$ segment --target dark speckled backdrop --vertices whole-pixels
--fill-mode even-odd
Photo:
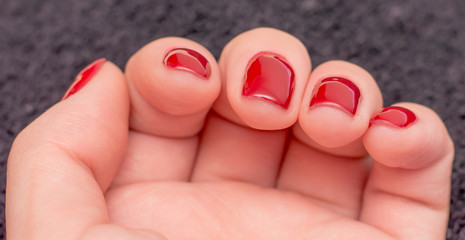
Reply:
[[[465,239],[465,82],[465,1],[461,0],[389,0],[364,1],[358,0],[250,1],[241,0],[229,1],[215,1],[172,0],[168,1],[124,0],[75,1],[71,0],[0,0],[0,144],[1,200],[4,204],[5,169],[8,152],[15,135],[42,112],[59,100],[77,72],[89,62],[100,57],[105,57],[123,67],[129,56],[146,43],[157,38],[170,35],[181,36],[198,41],[209,49],[218,57],[225,43],[239,33],[258,26],[272,26],[289,32],[302,40],[310,52],[314,66],[331,59],[340,59],[352,61],[362,66],[372,73],[383,91],[386,105],[399,101],[411,101],[424,104],[436,110],[445,121],[456,144],[457,153],[452,182],[451,215],[447,239]],[[0,222],[0,239],[4,239],[4,217]],[[3,204],[0,209],[2,216],[5,210]]]

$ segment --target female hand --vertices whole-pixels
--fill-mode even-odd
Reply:
[[[443,123],[433,111],[419,104],[401,103],[383,110],[382,96],[373,78],[365,70],[349,62],[331,61],[323,64],[311,72],[311,63],[306,49],[300,41],[288,34],[277,30],[262,28],[243,33],[226,45],[218,64],[205,47],[189,40],[178,38],[163,38],[146,45],[129,60],[124,73],[109,61],[99,60],[81,73],[63,100],[51,108],[22,131],[15,141],[8,160],[6,212],[8,239],[336,239],[341,240],[358,239],[444,239],[448,216],[451,166],[454,156],[453,144]]]

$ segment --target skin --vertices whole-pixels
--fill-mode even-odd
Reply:
[[[382,96],[373,78],[362,68],[344,61],[331,61],[323,64],[312,71],[309,57],[303,44],[293,36],[275,29],[261,28],[242,33],[226,45],[217,65],[213,56],[201,45],[183,38],[163,38],[148,44],[132,56],[123,72],[110,62],[106,62],[89,83],[77,93],[53,106],[22,131],[14,142],[8,161],[6,211],[8,239],[316,239],[358,240],[427,239],[444,239],[448,219],[451,166],[454,156],[453,144],[442,121],[430,108],[412,103],[394,104],[410,109],[418,119],[406,129],[380,123],[370,125],[369,121],[383,108]],[[285,58],[295,70],[295,90],[287,111],[270,102],[241,95],[244,70],[250,58],[260,51],[274,52]],[[351,79],[359,87],[362,96],[355,117],[333,105],[323,104],[308,108],[312,93],[320,80],[333,74]],[[190,48],[204,55],[211,65],[212,73],[207,81],[191,73],[163,66],[163,58],[169,50],[178,47]]]

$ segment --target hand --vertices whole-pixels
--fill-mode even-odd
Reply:
[[[382,96],[373,78],[365,70],[349,62],[331,61],[323,64],[311,72],[310,59],[303,44],[291,35],[274,29],[255,29],[239,35],[225,46],[218,64],[208,50],[195,42],[179,38],[159,39],[145,46],[128,61],[124,75],[112,62],[99,60],[81,73],[63,99],[24,129],[14,142],[8,161],[6,211],[8,239],[325,239],[349,240],[420,239],[444,239],[448,216],[451,166],[454,156],[453,144],[443,123],[433,111],[419,104],[401,103],[383,110]]]

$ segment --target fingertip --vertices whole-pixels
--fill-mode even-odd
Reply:
[[[205,117],[219,94],[221,86],[220,73],[215,58],[207,49],[198,43],[187,39],[176,37],[166,37],[154,41],[144,46],[130,58],[125,69],[125,74],[130,93],[131,103],[130,128],[136,131],[159,136],[178,137],[188,137],[198,134],[204,124]]]
[[[353,117],[347,113],[331,107],[324,107],[320,108],[316,108],[310,112],[303,112],[299,118],[299,124],[309,137],[322,146],[329,148],[341,147],[351,143],[360,137],[366,128],[363,124],[359,124]]]
[[[79,73],[78,73],[73,82],[65,93],[61,101],[71,98],[75,98],[74,95],[76,94],[84,96],[77,97],[82,100],[70,100],[73,101],[87,101],[84,99],[92,98],[96,98],[100,99],[112,95],[116,94],[118,95],[117,99],[124,100],[122,101],[128,103],[128,92],[123,73],[120,68],[110,61],[104,58],[100,58],[87,66]]]
[[[303,98],[299,116],[299,123],[310,138],[325,147],[333,148],[340,147],[350,144],[361,138],[366,130],[370,119],[382,105],[382,98],[381,93],[373,77],[364,69],[354,64],[343,61],[329,61],[317,67],[312,73]]]
[[[238,124],[261,130],[274,130],[287,128],[295,123],[297,119],[302,97],[311,69],[311,61],[305,46],[295,37],[278,29],[266,28],[257,28],[240,34],[228,43],[221,55],[219,64],[222,72],[222,91],[214,107],[215,111],[224,117]]]
[[[437,114],[431,109],[425,106],[413,103],[398,103],[379,112],[372,120],[369,128],[363,138],[363,142],[370,155],[377,161],[388,167],[397,167],[409,169],[416,169],[426,167],[432,165],[443,158],[447,155],[453,155],[453,143],[443,122]]]
[[[138,94],[148,103],[159,111],[173,115],[186,115],[193,114],[206,109],[210,107],[218,96],[221,87],[220,74],[216,61],[212,54],[203,46],[191,40],[177,37],[166,37],[154,41],[148,44],[143,47],[131,57],[126,66],[125,71],[128,82],[136,91],[132,94]]]

